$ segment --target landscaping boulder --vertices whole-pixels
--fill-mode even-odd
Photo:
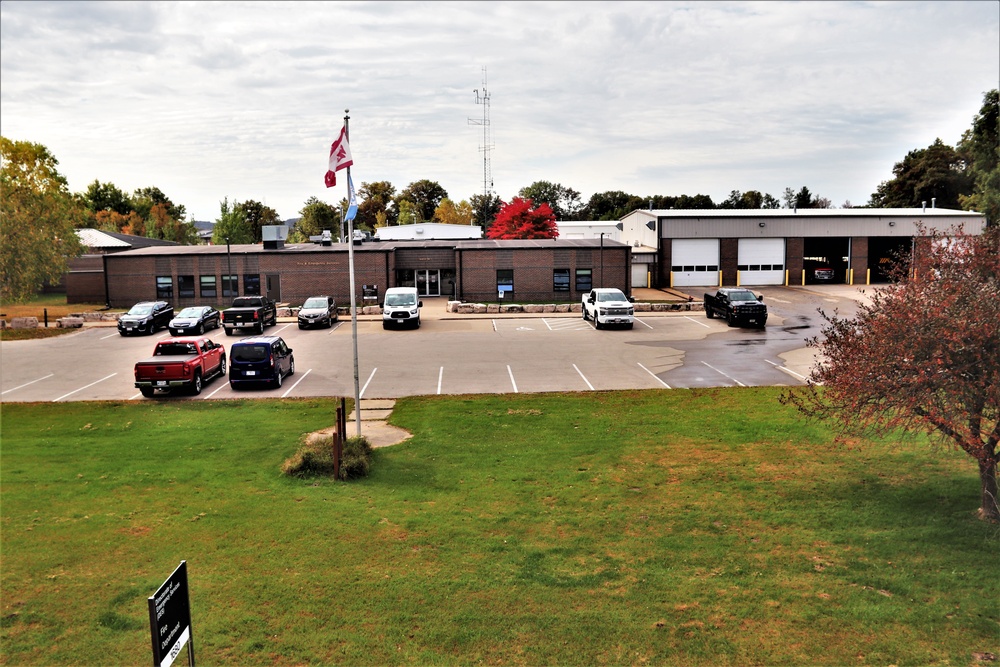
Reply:
[[[13,329],[29,329],[38,328],[38,317],[13,317],[10,326]]]
[[[81,328],[84,324],[84,318],[80,317],[69,316],[67,317],[59,318],[56,323],[57,328]]]

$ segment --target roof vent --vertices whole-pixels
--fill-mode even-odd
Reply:
[[[926,210],[926,200],[922,201],[922,211],[925,212]]]
[[[936,198],[932,198],[931,201],[932,208],[936,208]]]

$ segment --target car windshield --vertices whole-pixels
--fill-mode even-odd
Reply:
[[[412,294],[391,294],[386,296],[386,305],[391,306],[411,306],[416,304],[416,297]]]
[[[757,300],[753,293],[746,291],[742,291],[740,292],[734,292],[730,293],[730,299],[733,301],[755,301]]]
[[[328,303],[326,299],[316,297],[318,298],[311,298],[307,299],[303,305],[303,308],[308,309],[321,309],[326,308]]]
[[[148,304],[137,304],[130,309],[127,314],[137,316],[144,316],[149,315],[152,311],[152,306]]]
[[[266,360],[269,356],[270,351],[268,346],[263,344],[255,344],[251,345],[246,345],[234,346],[232,349],[232,357],[233,361],[251,362]]]
[[[597,300],[602,302],[613,301],[626,301],[627,299],[621,291],[614,290],[616,291],[598,292]]]
[[[196,318],[200,316],[202,312],[202,308],[195,308],[185,308],[178,313],[177,316],[179,318]]]

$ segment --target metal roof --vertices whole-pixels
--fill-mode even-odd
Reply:
[[[78,237],[84,246],[90,248],[129,248],[133,245],[122,240],[115,238],[104,232],[94,229],[87,228],[75,230]]]

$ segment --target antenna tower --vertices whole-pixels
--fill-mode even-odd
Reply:
[[[491,140],[490,109],[490,94],[487,87],[487,69],[484,65],[482,69],[482,88],[474,90],[476,97],[476,104],[483,106],[483,114],[481,119],[468,118],[468,124],[483,126],[483,133],[482,142],[479,148],[479,152],[483,153],[483,166],[484,172],[483,191],[484,197],[488,200],[490,195],[493,191],[493,183],[491,167],[490,153],[495,147]]]

